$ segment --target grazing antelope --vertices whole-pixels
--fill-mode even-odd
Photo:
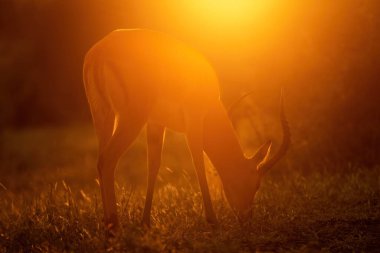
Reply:
[[[112,32],[97,43],[86,54],[83,71],[85,88],[93,119],[94,125],[99,142],[98,168],[104,211],[104,219],[107,226],[116,228],[118,224],[114,185],[114,171],[120,157],[131,145],[143,127],[147,124],[148,176],[148,185],[142,222],[149,227],[154,186],[160,165],[165,127],[185,134],[202,193],[206,220],[211,223],[218,223],[213,209],[205,173],[204,156],[202,152],[206,153],[220,176],[226,197],[231,207],[241,220],[250,216],[252,203],[263,176],[287,151],[290,141],[290,133],[281,102],[281,121],[283,133],[283,140],[278,152],[269,160],[271,142],[264,143],[252,158],[245,157],[226,111],[220,100],[219,84],[215,72],[207,60],[200,53],[183,43],[169,36],[159,32],[141,29],[117,30]]]

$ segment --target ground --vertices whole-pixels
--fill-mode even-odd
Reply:
[[[92,128],[88,126],[58,128],[41,128],[4,131],[1,136],[0,191],[0,252],[143,252],[321,252],[375,252],[380,249],[380,167],[364,168],[347,164],[333,170],[329,169],[330,164],[324,168],[322,163],[301,171],[290,166],[276,166],[265,179],[256,197],[251,225],[240,226],[225,200],[215,172],[211,168],[208,174],[215,208],[220,224],[217,228],[209,225],[204,221],[201,197],[190,162],[190,157],[181,136],[170,133],[164,150],[165,154],[155,193],[152,214],[153,227],[149,230],[140,226],[144,199],[146,170],[144,136],[139,139],[119,164],[117,172],[117,186],[118,206],[121,223],[121,232],[115,238],[106,239],[102,218],[102,206],[96,171],[97,144]]]

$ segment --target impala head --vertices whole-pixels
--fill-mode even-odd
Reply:
[[[269,140],[259,148],[253,157],[247,160],[238,171],[241,172],[235,174],[234,178],[231,179],[230,184],[224,186],[226,198],[240,221],[243,222],[249,221],[252,213],[252,208],[255,195],[260,186],[261,181],[266,173],[286,154],[290,144],[290,131],[283,107],[283,98],[281,94],[280,113],[280,117],[282,129],[282,142],[277,152],[271,157],[271,148],[272,144]]]

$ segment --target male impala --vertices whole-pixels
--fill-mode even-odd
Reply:
[[[118,223],[114,186],[114,171],[120,157],[131,145],[143,127],[147,124],[148,166],[148,185],[142,222],[150,226],[150,215],[155,182],[160,165],[165,127],[185,134],[202,193],[206,220],[211,223],[216,223],[217,219],[212,206],[205,171],[203,151],[206,153],[217,170],[222,182],[227,200],[240,219],[246,218],[250,213],[253,200],[263,175],[285,154],[290,142],[290,133],[281,104],[281,119],[283,134],[283,140],[278,152],[268,160],[271,142],[264,143],[252,158],[245,157],[225,109],[220,100],[220,94],[217,76],[207,60],[199,53],[185,44],[163,33],[140,29],[113,31],[90,49],[85,58],[83,71],[85,88],[99,142],[99,152],[98,167],[106,226],[117,227]]]

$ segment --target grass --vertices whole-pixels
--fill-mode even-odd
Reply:
[[[118,205],[122,229],[120,235],[107,241],[102,222],[102,206],[96,176],[96,140],[90,127],[73,128],[31,129],[19,131],[7,131],[2,134],[0,181],[0,252],[102,252],[106,251],[151,252],[253,252],[273,251],[280,252],[320,252],[376,252],[380,246],[380,168],[353,168],[349,166],[330,172],[326,169],[311,169],[307,174],[288,168],[281,170],[280,165],[265,179],[256,197],[251,227],[243,227],[239,225],[224,199],[219,182],[213,171],[208,174],[214,206],[221,225],[217,228],[210,227],[203,219],[202,200],[186,149],[180,136],[171,133],[165,148],[165,156],[156,189],[152,214],[153,227],[149,231],[140,226],[144,200],[146,170],[144,138],[139,139],[127,156],[121,161],[117,174],[117,185]]]

